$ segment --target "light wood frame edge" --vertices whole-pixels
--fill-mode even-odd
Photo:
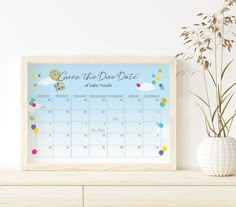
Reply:
[[[83,56],[79,57],[63,56],[48,56],[46,57],[30,56],[20,58],[22,62],[21,81],[21,116],[22,126],[21,132],[22,140],[21,144],[22,167],[23,170],[125,170],[176,170],[176,62],[174,57],[136,56],[91,56],[87,57]],[[149,164],[139,163],[128,164],[122,163],[108,163],[100,164],[96,163],[78,164],[67,164],[69,163],[53,164],[29,163],[28,158],[28,124],[27,111],[28,105],[27,101],[28,93],[27,95],[28,83],[28,63],[54,63],[60,63],[126,63],[143,63],[170,64],[170,71],[171,69],[170,78],[170,143],[172,151],[170,153],[170,164],[163,164],[147,163]]]

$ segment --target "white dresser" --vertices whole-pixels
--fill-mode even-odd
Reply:
[[[236,177],[225,177],[223,178],[203,176],[199,171],[162,171],[156,172],[150,171],[146,172],[134,171],[111,172],[105,171],[84,171],[80,172],[60,171],[43,171],[39,172],[17,171],[0,171],[0,207],[83,207],[158,207],[191,207],[236,207]]]

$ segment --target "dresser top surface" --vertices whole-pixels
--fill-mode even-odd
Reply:
[[[182,171],[184,170],[176,171],[24,171],[4,170],[0,170],[0,185],[3,186],[31,185],[48,186],[78,186],[76,185],[93,186],[99,185],[108,186],[181,186],[236,186],[236,176],[226,177],[212,177],[204,175],[198,171]]]

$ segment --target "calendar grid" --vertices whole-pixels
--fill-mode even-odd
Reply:
[[[162,135],[162,129],[158,128],[154,138],[152,138],[154,131],[147,131],[152,128],[157,128],[158,123],[162,118],[162,110],[155,106],[146,110],[145,103],[149,102],[146,97],[135,96],[135,97],[130,96],[112,97],[105,96],[99,97],[89,97],[85,95],[84,98],[78,98],[77,100],[70,98],[57,97],[44,100],[47,105],[42,107],[35,115],[35,120],[37,125],[46,127],[45,129],[41,127],[39,134],[42,137],[49,137],[48,144],[43,144],[43,141],[38,138],[34,134],[34,145],[44,151],[48,145],[49,152],[42,157],[62,157],[66,158],[93,157],[104,157],[108,158],[115,157],[125,157],[130,158],[149,157],[149,151],[153,145],[154,140],[158,150],[162,143],[160,138]],[[149,118],[149,113],[158,119]],[[137,105],[135,109],[129,109],[136,103]],[[101,105],[98,104],[94,105],[94,101],[98,103],[101,101]],[[100,155],[95,153],[95,150],[99,150]],[[48,113],[48,118],[42,117]],[[133,127],[138,127],[135,131]],[[117,104],[116,108],[113,104]],[[132,155],[132,150],[135,153]],[[93,105],[90,104],[92,100]],[[117,137],[117,139],[111,137]],[[157,115],[153,114],[155,112]],[[101,140],[99,145],[99,140]]]

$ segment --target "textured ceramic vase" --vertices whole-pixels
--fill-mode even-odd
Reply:
[[[198,147],[197,156],[197,161],[199,166],[203,173],[212,176],[230,176],[236,173],[236,139],[235,139],[231,137],[208,137],[204,139],[203,140]]]

